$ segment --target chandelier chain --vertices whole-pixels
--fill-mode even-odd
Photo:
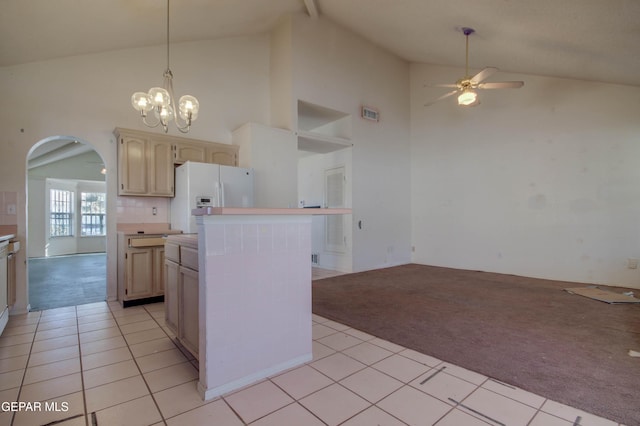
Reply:
[[[167,0],[167,11],[166,24],[167,54],[167,71],[170,72],[170,21],[169,23],[170,15],[170,0]]]
[[[173,88],[173,76],[170,66],[170,0],[167,0],[166,31],[166,44],[167,66],[163,75],[164,79],[164,87],[154,87],[150,89],[148,93],[142,92],[136,92],[132,95],[131,100],[132,105],[140,114],[143,124],[149,127],[156,127],[161,125],[165,133],[167,133],[169,122],[173,121],[176,127],[181,133],[185,133],[189,132],[192,122],[197,119],[199,108],[199,102],[193,95],[184,95],[178,100],[176,99]],[[148,112],[153,112],[156,118],[155,122],[151,122],[147,120]]]

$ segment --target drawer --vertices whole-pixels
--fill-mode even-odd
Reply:
[[[162,237],[151,237],[147,238],[129,238],[129,247],[142,247],[163,246],[165,243],[165,239]]]
[[[189,247],[181,246],[180,249],[180,260],[181,258],[180,264],[186,267],[198,271],[198,251]]]
[[[165,258],[177,263],[180,263],[180,246],[176,244],[168,243],[168,241],[165,245]]]
[[[9,243],[8,249],[10,253],[17,253],[20,249],[20,242],[18,241],[13,241]]]

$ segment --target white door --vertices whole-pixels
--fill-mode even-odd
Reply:
[[[345,166],[336,168],[325,170],[325,203],[327,208],[345,208]],[[345,215],[325,215],[325,250],[330,252],[339,253],[345,253],[346,249],[345,221]]]

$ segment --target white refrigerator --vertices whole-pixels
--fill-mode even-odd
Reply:
[[[198,199],[210,200],[210,205],[214,207],[253,207],[253,201],[254,173],[252,169],[189,161],[175,169],[175,196],[171,201],[171,228],[186,233],[197,233],[197,226],[191,210],[197,207]]]

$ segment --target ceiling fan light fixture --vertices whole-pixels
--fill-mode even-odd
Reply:
[[[472,106],[477,105],[477,93],[474,91],[470,89],[465,89],[458,97],[458,104],[464,106]]]
[[[486,67],[473,76],[469,76],[469,36],[475,32],[474,28],[466,27],[462,27],[461,30],[465,37],[466,46],[465,59],[465,76],[460,79],[454,84],[446,84],[430,85],[434,87],[449,87],[455,89],[439,97],[433,101],[425,103],[425,106],[429,106],[438,101],[458,94],[458,106],[475,106],[480,104],[476,91],[478,89],[492,89],[519,88],[523,86],[525,82],[519,81],[511,81],[486,83],[483,81],[499,70],[494,67]]]

